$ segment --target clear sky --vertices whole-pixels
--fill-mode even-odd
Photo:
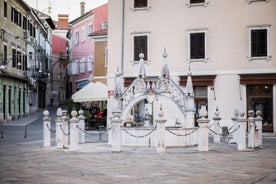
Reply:
[[[52,19],[57,21],[58,20],[57,15],[60,14],[69,14],[69,21],[71,21],[75,19],[80,16],[80,2],[84,1],[86,3],[85,6],[85,12],[95,8],[108,2],[108,0],[24,0],[28,5],[43,12],[48,14],[48,8],[50,3],[51,7],[51,15]]]

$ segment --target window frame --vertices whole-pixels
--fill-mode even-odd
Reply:
[[[85,31],[85,27],[82,27],[81,30],[81,41],[82,43],[85,42],[86,38]]]
[[[86,65],[85,58],[84,57],[80,59],[79,66],[80,64],[79,70],[80,68],[79,73],[81,74],[86,73],[85,67],[86,69],[85,63]]]
[[[205,62],[205,63],[209,60],[208,53],[208,46],[207,48],[208,42],[207,35],[208,29],[206,28],[201,28],[199,29],[192,29],[187,31],[188,35],[188,56],[187,60],[190,62]],[[195,34],[196,33],[204,33],[204,58],[201,58],[191,59],[191,34]]]
[[[7,0],[4,0],[3,13],[3,17],[6,18],[7,18],[8,14],[8,5]]]
[[[92,72],[93,70],[93,63],[94,65],[93,59],[93,55],[89,55],[87,58],[87,70],[88,72]]]
[[[89,39],[93,39],[91,38],[93,37],[89,36],[92,32],[93,34],[93,25],[91,22],[89,25],[88,23],[87,30],[87,36]]]
[[[132,48],[131,46],[132,52],[131,50],[132,55],[131,53],[131,58],[130,62],[134,64],[135,64],[139,63],[139,59],[137,62],[135,59],[135,50],[134,52],[135,48],[134,37],[139,36],[147,36],[147,60],[144,60],[146,64],[149,64],[151,60],[150,59],[150,54],[149,50],[150,46],[150,32],[148,31],[144,31],[146,32],[135,32],[131,33],[132,40],[131,44],[132,42]],[[144,52],[143,54],[145,54]]]
[[[250,4],[253,2],[253,3],[256,2],[269,2],[271,0],[247,0],[249,5]]]
[[[135,11],[145,10],[149,11],[151,8],[151,0],[147,0],[147,6],[145,7],[135,7],[135,0],[132,0],[132,5],[130,9],[134,12]]]
[[[266,24],[262,25],[251,25],[247,27],[248,29],[248,55],[247,57],[249,61],[258,60],[264,60],[269,61],[272,56],[271,57],[270,50],[270,26],[272,25]],[[252,56],[252,48],[251,31],[254,30],[263,30],[261,29],[266,29],[267,31],[267,36],[266,34],[267,40],[266,39],[267,48],[267,55],[265,56]]]
[[[74,33],[74,45],[78,45],[79,43],[79,38],[80,34],[79,36],[79,30],[76,30]]]
[[[79,73],[79,60],[74,60],[72,63],[71,69],[72,71],[72,75],[78,75]]]
[[[200,6],[207,7],[209,3],[209,0],[204,0],[204,3],[190,3],[190,0],[186,0],[186,3],[185,3],[188,8],[192,7],[196,7]]]

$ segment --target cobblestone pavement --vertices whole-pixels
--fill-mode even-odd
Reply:
[[[123,148],[122,152],[118,153],[112,153],[109,145],[103,141],[97,141],[99,137],[87,139],[89,143],[81,144],[78,151],[71,153],[68,149],[46,148],[42,148],[42,126],[38,123],[34,122],[28,126],[34,131],[29,133],[27,138],[15,139],[10,138],[10,135],[21,137],[22,128],[5,126],[6,137],[0,139],[0,183],[4,184],[8,183],[15,184],[84,184],[88,183],[97,184],[110,184],[118,183],[122,184],[137,183],[181,184],[186,183],[198,184],[209,183],[241,184],[246,183],[257,184],[276,183],[276,137],[264,137],[263,142],[263,146],[259,149],[240,152],[236,150],[236,145],[223,143],[210,143],[210,152],[198,152],[196,148],[168,148],[165,153],[156,153],[155,148]],[[106,136],[102,139],[106,140]]]

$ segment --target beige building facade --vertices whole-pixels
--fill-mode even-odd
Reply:
[[[263,124],[264,131],[276,132],[276,46],[276,0],[237,0],[233,1],[225,0],[176,0],[172,1],[136,0],[109,0],[108,57],[107,83],[110,90],[115,89],[114,76],[119,67],[126,84],[137,75],[139,53],[143,51],[147,75],[153,77],[160,76],[162,63],[162,54],[165,48],[168,55],[167,60],[170,72],[170,77],[182,87],[186,85],[187,72],[191,69],[195,96],[195,117],[197,118],[201,106],[206,106],[208,110],[208,117],[212,118],[216,108],[220,110],[222,119],[221,125],[230,125],[234,109],[245,110],[262,110],[264,119]],[[108,113],[110,116],[114,101],[110,98],[108,104]]]

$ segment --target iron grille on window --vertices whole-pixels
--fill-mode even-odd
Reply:
[[[139,55],[141,53],[145,54],[144,55],[144,60],[147,60],[148,57],[147,48],[148,50],[147,45],[147,36],[134,36],[134,61],[138,61],[140,60]]]
[[[149,0],[134,0],[134,8],[140,8],[147,7],[148,1]]]
[[[257,30],[251,30],[251,57],[258,57],[267,56],[267,29],[261,29]]]
[[[204,0],[190,0],[190,4],[203,3],[206,1]]]
[[[205,57],[205,33],[191,33],[190,36],[190,59],[204,59]]]

